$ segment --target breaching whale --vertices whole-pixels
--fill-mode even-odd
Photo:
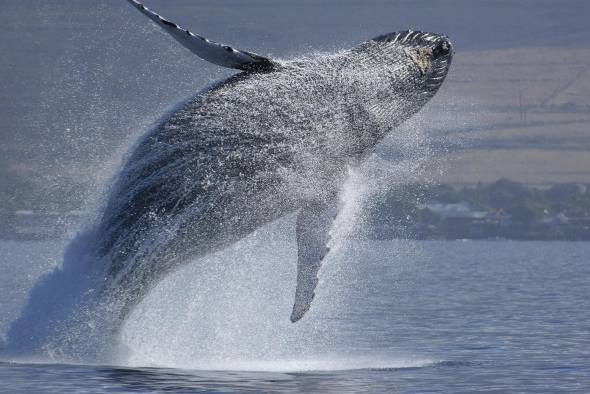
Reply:
[[[298,250],[297,277],[291,322],[299,321],[310,307],[318,280],[320,266],[327,253],[331,227],[339,208],[339,194],[349,166],[357,165],[368,157],[383,137],[423,107],[440,87],[448,72],[453,54],[451,43],[446,36],[411,30],[382,35],[351,49],[332,54],[311,55],[288,61],[279,61],[211,41],[162,17],[135,0],[126,0],[185,47],[203,59],[241,72],[182,103],[175,111],[162,119],[137,143],[117,179],[99,224],[96,251],[106,263],[103,294],[119,302],[123,316],[146,295],[159,279],[193,257],[206,255],[222,249],[248,235],[261,226],[297,211],[296,234]]]

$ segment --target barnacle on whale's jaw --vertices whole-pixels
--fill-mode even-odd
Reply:
[[[449,40],[444,38],[443,38],[431,46],[420,47],[409,53],[416,65],[423,74],[426,74],[436,66],[444,65],[448,67],[452,57],[452,46]]]

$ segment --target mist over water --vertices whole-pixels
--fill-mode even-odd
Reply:
[[[431,113],[392,130],[388,143],[397,148],[386,163],[378,157],[371,158],[360,168],[349,168],[340,203],[342,208],[331,232],[330,252],[319,274],[320,281],[311,310],[298,324],[291,324],[288,317],[293,301],[296,278],[297,247],[294,241],[294,216],[290,215],[257,231],[220,252],[189,261],[158,284],[125,321],[121,332],[115,330],[121,307],[115,298],[101,298],[100,290],[107,279],[104,271],[109,268],[108,257],[97,256],[92,249],[105,234],[99,232],[100,211],[122,208],[105,204],[109,194],[118,191],[106,182],[88,200],[95,211],[65,250],[62,265],[42,276],[29,295],[29,300],[20,317],[9,327],[6,346],[11,357],[31,357],[61,362],[108,363],[126,365],[154,365],[201,369],[337,369],[402,366],[414,362],[372,352],[373,359],[362,354],[343,357],[348,339],[336,322],[347,313],[351,301],[348,296],[355,277],[362,268],[350,255],[349,240],[362,229],[365,203],[369,197],[424,177],[424,164],[431,164],[445,144],[431,145],[424,124],[434,119]],[[282,85],[289,88],[289,104],[297,109],[302,117],[314,113],[314,99],[321,104],[322,90],[313,85],[313,80],[324,77],[313,69],[310,77],[303,70],[295,81],[282,74]],[[337,136],[332,140],[345,146],[348,137],[344,119],[311,118],[305,132]],[[387,102],[384,112],[378,108],[371,127],[384,131],[397,124],[407,105],[403,96]],[[382,76],[365,63],[344,75],[351,86],[358,82],[371,92],[386,83]],[[245,105],[228,108],[220,104],[214,110],[231,114],[236,126],[255,133],[261,130],[258,120],[263,114],[248,114]],[[222,93],[222,98],[233,103],[256,99],[256,90],[274,81],[262,79],[255,86],[246,85],[242,91]],[[170,229],[162,226],[143,236],[143,253],[166,237]],[[330,63],[344,54],[316,55],[317,65],[327,78],[340,65]],[[103,168],[105,173],[114,172],[113,179],[125,182],[130,173],[116,169],[121,156],[118,152]],[[145,271],[151,269],[140,265],[161,263],[148,254],[142,260],[130,255],[129,260]],[[145,180],[156,183],[177,175],[172,170]],[[180,156],[168,168],[184,167],[193,158]],[[133,152],[145,137],[136,142],[131,140],[119,152]],[[317,169],[316,157],[303,165]],[[287,134],[294,130],[278,128],[272,132]],[[320,182],[311,192],[321,194],[323,186]],[[155,161],[162,150],[155,150],[156,156],[141,160]],[[340,103],[333,103],[334,109],[325,108],[326,113],[339,108]],[[246,214],[259,208],[245,206]],[[286,100],[278,95],[274,99],[280,103]],[[294,149],[306,149],[305,143]],[[134,156],[126,154],[128,161]]]
[[[222,252],[196,260],[163,280],[134,311],[126,322],[120,337],[119,362],[134,366],[166,366],[204,370],[294,371],[319,370],[343,370],[373,368],[400,368],[426,365],[434,361],[413,356],[402,357],[373,350],[369,353],[350,349],[345,343],[356,343],[358,334],[352,331],[343,330],[341,319],[349,313],[353,300],[350,296],[362,266],[350,245],[350,237],[359,231],[355,226],[362,225],[363,203],[369,193],[358,171],[351,171],[343,196],[343,209],[336,222],[332,232],[331,251],[320,269],[320,280],[311,309],[302,320],[294,324],[287,319],[292,307],[296,274],[297,246],[295,242],[294,214],[263,228]],[[414,247],[400,248],[399,255],[419,253]],[[401,259],[389,255],[393,264]]]
[[[105,363],[132,366],[162,366],[206,370],[266,370],[270,371],[359,369],[370,368],[398,368],[426,365],[434,361],[413,355],[380,354],[375,348],[367,352],[347,348],[346,343],[358,341],[357,332],[344,330],[340,321],[350,310],[357,275],[363,270],[351,245],[350,238],[362,231],[365,203],[369,197],[422,176],[423,165],[436,157],[422,126],[421,116],[398,129],[391,137],[398,148],[398,163],[375,157],[359,168],[350,168],[342,196],[342,208],[333,228],[329,254],[319,274],[320,280],[312,307],[304,319],[294,325],[287,319],[292,306],[296,280],[297,246],[295,242],[294,215],[290,215],[257,231],[223,251],[190,262],[161,281],[135,309],[125,322],[121,331],[114,338],[108,328],[109,305],[102,305],[97,310],[93,303],[102,279],[102,264],[86,249],[95,235],[91,220],[67,247],[60,267],[42,277],[30,293],[29,303],[9,330],[7,347],[9,358],[57,362]],[[399,249],[400,256],[388,256],[393,264],[398,264],[402,255],[420,254],[418,244]],[[399,266],[400,272],[409,267]]]
[[[9,392],[105,392],[286,391],[439,392],[473,392],[475,387],[501,392],[588,392],[590,371],[588,361],[589,325],[587,243],[361,241],[370,202],[411,182],[434,183],[446,165],[440,158],[452,144],[466,144],[448,135],[480,123],[481,111],[458,113],[448,93],[388,136],[363,166],[348,168],[339,215],[331,232],[330,251],[320,270],[316,296],[308,313],[296,325],[288,321],[295,295],[297,256],[294,213],[269,224],[223,250],[203,257],[186,259],[183,266],[163,278],[133,310],[117,333],[111,329],[119,304],[97,303],[106,265],[88,250],[98,236],[95,229],[123,165],[154,121],[199,90],[230,74],[192,56],[123,2],[84,2],[7,0],[0,15],[1,48],[6,57],[0,64],[0,75],[11,75],[0,82],[0,114],[3,120],[0,166],[31,177],[41,186],[82,181],[88,187],[81,210],[89,213],[86,222],[72,230],[69,243],[0,242],[0,380]],[[457,51],[483,51],[495,48],[586,46],[588,2],[577,0],[563,2],[528,0],[519,2],[425,1],[303,1],[294,3],[263,0],[247,4],[232,0],[195,2],[146,0],[146,4],[178,23],[212,39],[276,58],[296,59],[319,48],[329,56],[384,32],[409,28],[445,33],[453,39]],[[65,194],[57,196],[67,205],[74,196]],[[450,77],[463,84],[463,74]]]
[[[410,355],[403,357],[390,354],[367,353],[347,349],[346,342],[354,341],[355,333],[343,330],[339,320],[349,312],[351,300],[349,296],[357,274],[363,270],[350,247],[348,238],[359,230],[355,226],[362,225],[363,203],[370,192],[363,180],[360,170],[351,170],[343,195],[343,209],[337,220],[332,236],[331,251],[320,272],[320,281],[312,307],[304,319],[295,325],[287,318],[292,307],[296,277],[297,246],[295,242],[294,219],[291,215],[261,229],[225,250],[193,261],[164,279],[132,313],[117,336],[113,338],[109,332],[101,332],[105,309],[84,309],[91,303],[100,273],[85,254],[85,235],[80,235],[67,247],[62,267],[42,278],[30,294],[30,300],[21,317],[11,328],[8,339],[9,358],[50,362],[103,363],[132,366],[161,366],[205,370],[257,370],[266,371],[329,370],[375,368],[398,368],[425,365],[434,361]],[[419,253],[415,245],[408,250],[400,249],[400,254]],[[407,168],[401,164],[399,173],[407,176]],[[391,173],[382,181],[394,181]]]
[[[247,370],[300,370],[390,368],[421,365],[430,362],[375,352],[353,354],[346,346],[357,334],[343,330],[339,320],[349,312],[355,278],[363,269],[351,254],[350,238],[362,231],[365,203],[369,197],[424,177],[424,165],[433,161],[443,144],[432,147],[424,126],[433,119],[431,114],[394,129],[388,143],[396,149],[388,153],[388,162],[374,156],[360,168],[349,168],[341,199],[341,210],[331,232],[330,252],[319,274],[319,282],[312,308],[302,321],[293,325],[288,318],[295,292],[297,251],[293,214],[260,229],[224,250],[198,259],[190,259],[160,282],[126,319],[120,331],[115,330],[121,307],[117,299],[101,298],[109,262],[93,253],[96,242],[106,235],[98,231],[102,210],[113,209],[106,202],[116,190],[110,179],[125,181],[129,174],[120,168],[145,137],[154,116],[139,119],[134,109],[121,107],[119,118],[131,125],[128,139],[115,149],[109,160],[103,160],[93,178],[94,185],[86,200],[86,207],[92,213],[64,252],[62,264],[43,275],[32,289],[21,315],[8,329],[5,348],[9,358],[57,362],[94,363],[141,366],[151,365],[198,369]],[[232,115],[233,126],[254,133],[260,133],[260,119],[266,119],[264,111],[248,114],[247,101],[258,100],[266,104],[274,101],[294,107],[298,112],[271,131],[277,134],[310,133],[331,136],[337,150],[349,143],[345,118],[318,115],[317,110],[324,104],[322,78],[332,78],[346,52],[315,54],[309,58],[281,62],[292,66],[298,78],[288,73],[278,76],[281,92],[272,89],[276,81],[263,78],[237,92],[229,90],[222,94],[223,101],[211,109],[219,112],[216,119],[223,119],[223,113]],[[335,82],[346,81],[342,86],[329,82],[331,89],[345,89],[334,97],[356,99],[372,117],[372,123],[359,126],[383,131],[397,125],[410,106],[402,91],[381,109],[377,98],[390,90],[389,76],[371,62],[364,61],[339,75]],[[85,129],[88,136],[78,143],[105,146],[100,137],[105,131],[103,112],[117,107],[117,103],[105,100],[103,87],[93,85],[101,78],[113,78],[112,69],[97,70],[89,75],[73,63],[74,73],[66,80],[69,90],[90,90],[96,97],[87,107],[88,119],[80,118],[72,128]],[[165,240],[169,229],[163,226],[143,235],[144,251]],[[310,122],[305,129],[292,130],[284,126],[298,117]],[[311,175],[318,168],[317,157],[304,163]],[[297,70],[299,62],[315,62],[316,70]],[[105,56],[112,57],[123,45],[120,37]],[[337,110],[342,103],[334,102],[323,108],[323,115]],[[180,157],[169,166],[190,164],[190,158]],[[324,191],[322,183],[312,185],[311,193],[320,194]],[[172,50],[166,49],[157,53],[161,60]],[[51,90],[50,97],[58,97],[65,92]],[[157,264],[148,254],[143,264]],[[159,178],[175,176],[174,172],[161,174]],[[136,81],[152,75],[135,75]],[[299,148],[307,149],[303,138]],[[126,87],[118,86],[111,94]]]

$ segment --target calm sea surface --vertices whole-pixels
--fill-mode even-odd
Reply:
[[[135,311],[122,331],[117,355],[105,364],[89,357],[73,364],[52,345],[37,354],[3,355],[11,322],[18,318],[36,281],[61,263],[64,243],[0,242],[0,393],[177,393],[218,392],[523,393],[590,392],[590,243],[452,242],[347,242],[327,259],[312,309],[298,325],[288,322],[295,284],[296,249],[292,240],[276,240],[260,235],[219,255],[197,261],[165,279]],[[1,130],[0,158],[20,163],[24,157],[37,163],[58,163],[68,169],[109,158],[145,119],[150,121],[166,107],[225,74],[172,45],[124,2],[21,1],[4,0],[0,12],[0,48],[7,61],[1,62],[0,116],[11,127]],[[233,0],[203,0],[197,9],[187,1],[151,0],[149,5],[182,25],[193,26],[210,38],[276,57],[290,57],[313,50],[348,48],[378,34],[409,27],[443,32],[452,37],[458,51],[539,46],[577,46],[587,44],[589,2],[540,0],[480,2],[463,0],[363,1],[237,2]]]
[[[150,301],[139,309],[143,310],[126,329],[153,338],[159,332],[167,333],[147,344],[132,338],[126,344],[136,352],[123,366],[71,365],[46,357],[34,362],[0,362],[0,393],[94,393],[155,392],[389,392],[451,393],[468,392],[521,393],[590,392],[590,243],[530,242],[416,242],[412,241],[356,242],[345,245],[339,257],[330,262],[326,274],[336,289],[322,291],[322,283],[307,323],[322,327],[322,345],[300,339],[310,346],[323,347],[312,356],[298,349],[292,359],[274,356],[273,347],[288,346],[269,335],[261,322],[260,330],[238,322],[226,330],[236,337],[235,353],[227,349],[227,337],[211,337],[208,344],[183,342],[184,331],[199,331],[199,325],[172,331],[164,326],[177,314],[191,318],[188,311],[177,302],[181,310],[168,307],[160,322],[149,313]],[[49,243],[26,243],[0,242],[0,334],[5,333],[10,321],[16,317],[37,277],[58,263],[61,245]],[[225,347],[224,356],[211,365],[180,357],[176,353],[192,354],[193,349]],[[272,344],[266,354],[256,354],[256,363],[247,357],[251,349],[241,349],[239,345],[257,335],[261,347]],[[171,297],[186,290],[175,283],[167,291]],[[225,294],[217,288],[220,297],[233,298],[229,289]],[[341,300],[326,306],[328,298]],[[159,342],[166,342],[166,349],[158,348]],[[212,329],[203,323],[203,331]],[[280,324],[265,320],[266,325]],[[185,278],[194,271],[184,271]],[[149,323],[152,330],[142,330]],[[228,320],[232,313],[225,310]]]

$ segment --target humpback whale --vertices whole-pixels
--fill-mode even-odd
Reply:
[[[126,0],[183,46],[204,60],[239,72],[214,86],[189,98],[161,120],[138,141],[116,180],[99,222],[95,251],[105,262],[103,295],[119,304],[121,316],[127,314],[161,278],[192,258],[206,255],[223,249],[264,225],[291,213],[296,213],[296,238],[298,250],[297,282],[294,286],[295,299],[290,320],[296,323],[309,310],[318,280],[318,271],[327,254],[332,225],[339,211],[340,191],[349,166],[356,166],[368,157],[386,135],[422,108],[435,94],[443,82],[451,64],[454,49],[445,35],[410,30],[381,35],[352,49],[330,54],[307,55],[293,60],[276,60],[212,41],[166,19],[135,0]]]

